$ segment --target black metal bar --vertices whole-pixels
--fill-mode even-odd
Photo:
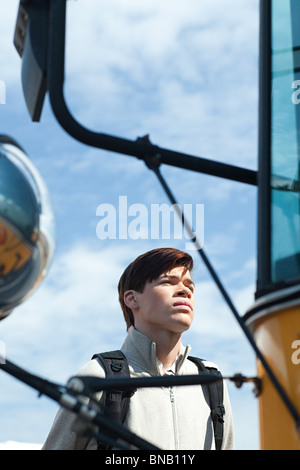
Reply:
[[[49,58],[47,70],[48,76],[48,84],[47,84],[51,106],[57,120],[67,133],[77,140],[87,145],[130,156],[133,156],[139,159],[143,159],[147,156],[158,157],[161,163],[181,168],[227,179],[255,186],[257,185],[257,172],[255,171],[186,154],[162,148],[152,144],[148,139],[139,138],[134,141],[101,133],[92,132],[84,127],[73,118],[66,104],[63,91],[64,81],[65,53],[66,0],[50,0],[49,50]]]
[[[5,362],[0,364],[0,370],[2,370],[38,391],[40,395],[45,395],[54,400],[55,401],[59,402],[63,393],[62,387],[54,383],[43,379],[33,374],[32,374],[8,360],[5,358]]]
[[[102,378],[90,376],[74,376],[70,378],[67,384],[67,389],[73,394],[89,396],[101,391],[112,390],[130,390],[134,391],[138,388],[169,387],[190,385],[208,385],[219,381],[226,380],[233,381],[238,389],[245,383],[254,383],[256,396],[258,396],[261,390],[261,380],[257,377],[247,377],[239,373],[232,376],[222,376],[205,373],[200,374],[187,375],[139,377],[135,378],[130,377],[126,378]]]
[[[205,385],[223,380],[221,377],[203,373],[201,374],[190,375],[158,376],[131,378],[106,378],[75,376],[70,378],[67,385],[70,390],[79,391],[80,394],[89,395],[96,392],[114,389],[121,390],[125,390],[139,388],[168,387],[190,385]]]
[[[270,212],[271,204],[271,184],[270,180],[271,166],[270,162],[271,154],[271,59],[271,0],[260,0],[260,59],[259,96],[259,161],[258,184],[258,236],[257,259],[257,288],[256,297],[262,295],[270,288],[271,280],[271,216]]]

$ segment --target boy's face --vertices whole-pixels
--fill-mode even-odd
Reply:
[[[159,278],[151,282],[147,282],[142,293],[134,292],[135,299],[137,308],[133,311],[135,319],[135,326],[146,334],[158,329],[160,330],[164,329],[174,333],[182,333],[190,327],[194,316],[194,284],[191,278],[190,272],[186,271],[184,267],[177,267],[166,273],[159,276]]]

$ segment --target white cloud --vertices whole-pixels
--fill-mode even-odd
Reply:
[[[22,442],[11,441],[7,441],[7,442],[0,443],[0,450],[39,450],[41,449],[41,445],[39,444],[28,443]]]

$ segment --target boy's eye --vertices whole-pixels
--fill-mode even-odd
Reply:
[[[162,284],[171,285],[175,285],[176,283],[177,282],[167,279],[165,279],[163,280],[160,281],[161,286]],[[194,286],[189,284],[188,282],[185,286],[192,292],[190,293],[194,293]]]

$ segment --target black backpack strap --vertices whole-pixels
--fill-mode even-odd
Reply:
[[[206,385],[208,389],[209,393],[209,405],[211,409],[211,416],[213,424],[215,442],[216,450],[221,450],[222,443],[223,439],[224,425],[224,421],[225,409],[223,401],[223,380],[218,380],[220,381]],[[217,368],[205,366],[202,359],[195,357],[189,356],[188,359],[195,363],[198,366],[199,372],[210,373],[217,376],[223,378],[221,373]]]
[[[132,389],[123,391],[116,389],[106,390],[105,410],[109,415],[120,423],[124,423],[128,410],[130,397],[137,391]],[[118,350],[114,351],[94,354],[92,359],[97,359],[103,367],[105,371],[106,377],[111,378],[115,376],[119,377],[129,377],[130,375],[128,364],[126,358],[122,352]],[[98,442],[98,449],[109,449],[110,447],[99,441]]]

